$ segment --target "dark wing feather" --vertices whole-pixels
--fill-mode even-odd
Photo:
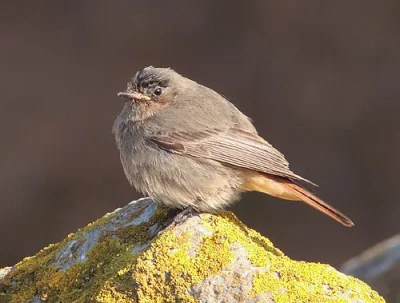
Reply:
[[[256,134],[245,131],[235,128],[230,128],[225,130],[215,129],[211,129],[194,133],[182,132],[174,132],[153,137],[153,141],[162,148],[170,152],[200,158],[212,160],[238,167],[249,169],[269,174],[288,178],[294,181],[298,181],[306,185],[316,185],[310,181],[299,176],[292,172],[289,168],[289,164],[282,153],[281,153],[266,141]]]

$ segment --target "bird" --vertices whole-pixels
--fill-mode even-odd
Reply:
[[[213,213],[223,209],[237,201],[243,192],[255,191],[286,200],[301,201],[348,227],[355,225],[351,219],[317,196],[314,192],[316,184],[292,172],[284,155],[259,135],[251,120],[229,101],[217,92],[182,75],[170,68],[160,68],[149,66],[137,72],[129,82],[125,91],[117,94],[124,99],[124,105],[113,126],[113,131],[121,162],[126,176],[131,185],[140,193],[150,196],[154,201],[175,209],[189,210]]]

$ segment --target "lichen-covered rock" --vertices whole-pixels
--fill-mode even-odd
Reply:
[[[400,234],[398,234],[368,249],[359,255],[351,259],[342,266],[341,270],[345,273],[349,274],[363,280],[376,289],[390,302],[395,303],[400,303]]]
[[[111,213],[60,242],[44,249],[35,256],[26,258],[15,266],[0,270],[0,302],[215,302],[352,302],[356,303],[385,302],[380,296],[363,282],[339,272],[327,265],[294,261],[288,258],[267,239],[245,226],[228,212],[217,215],[204,214],[192,217],[180,224],[165,228],[170,221],[167,210],[158,206],[149,199],[141,199]]]

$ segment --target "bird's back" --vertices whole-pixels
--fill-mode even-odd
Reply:
[[[148,127],[157,129],[161,126],[164,131],[178,131],[183,130],[187,132],[205,130],[212,128],[223,129],[234,127],[253,133],[257,133],[250,119],[245,115],[230,102],[222,96],[213,90],[206,87],[191,80],[181,76],[181,83],[189,80],[191,85],[181,85],[176,97],[178,101],[173,103],[162,111],[155,117],[150,118],[147,124]],[[180,112],[184,112],[185,116],[176,116]],[[190,120],[186,119],[190,116]]]

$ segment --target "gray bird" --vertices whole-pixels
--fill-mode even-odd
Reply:
[[[258,135],[249,118],[218,93],[183,76],[169,68],[157,68],[150,66],[137,73],[128,84],[126,91],[117,94],[125,99],[124,108],[114,123],[113,131],[126,177],[136,190],[158,202],[174,208],[184,209],[188,208],[204,212],[214,212],[231,204],[245,191],[258,191],[286,200],[302,201],[348,227],[355,225],[350,219],[340,212],[314,195],[311,189],[315,184],[291,171],[288,163],[283,154]]]

